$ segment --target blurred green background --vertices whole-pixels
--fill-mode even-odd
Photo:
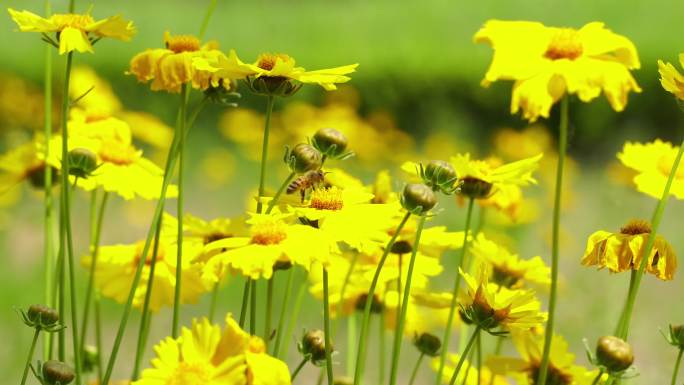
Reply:
[[[595,339],[612,331],[626,291],[628,277],[581,267],[579,262],[587,236],[597,229],[616,230],[630,218],[649,218],[656,202],[608,179],[606,169],[626,140],[680,140],[684,119],[672,98],[659,86],[656,63],[659,58],[676,63],[678,53],[684,51],[684,2],[673,0],[480,1],[474,2],[436,0],[266,1],[234,2],[220,0],[206,37],[220,41],[222,49],[235,48],[246,62],[263,52],[286,52],[309,70],[359,62],[360,66],[351,83],[361,97],[357,112],[363,117],[380,110],[392,116],[396,126],[415,140],[415,152],[426,159],[438,156],[422,143],[434,133],[447,133],[460,150],[468,149],[483,157],[489,154],[492,134],[501,127],[526,128],[527,122],[509,114],[510,83],[498,83],[486,90],[478,86],[491,57],[491,48],[471,42],[473,34],[486,20],[494,18],[541,21],[548,25],[579,27],[589,21],[603,21],[611,29],[630,38],[638,49],[643,68],[633,73],[644,92],[630,95],[626,112],[614,113],[602,96],[589,104],[571,103],[570,153],[578,161],[578,170],[569,187],[574,198],[563,216],[564,237],[558,331],[567,337],[580,362],[585,362],[581,338]],[[76,55],[75,63],[90,66],[109,81],[127,109],[152,112],[170,125],[176,112],[176,96],[153,92],[124,73],[132,56],[146,48],[161,47],[163,32],[196,33],[209,1],[173,1],[76,1],[79,12],[92,6],[96,19],[117,13],[137,23],[138,35],[129,43],[102,40],[93,54]],[[0,350],[0,378],[18,379],[31,335],[12,309],[40,301],[42,294],[41,276],[42,208],[38,194],[26,188],[23,200],[12,206],[0,208],[0,254],[4,259],[4,274],[0,284]],[[221,137],[217,128],[223,108],[211,107],[201,118],[191,134],[189,193],[187,209],[203,218],[239,215],[257,180],[257,164],[236,150],[236,145]],[[640,376],[628,382],[635,384],[660,384],[668,382],[676,351],[664,342],[657,329],[684,322],[684,310],[680,307],[684,286],[679,276],[672,282],[662,282],[648,276],[640,294],[632,333]],[[1,75],[22,78],[40,92],[42,79],[44,47],[37,34],[17,33],[8,15],[0,18]],[[151,203],[126,203],[117,199],[105,224],[103,244],[132,242],[142,237],[151,214]],[[542,205],[539,221],[507,230],[522,256],[540,255],[548,261],[550,208]],[[232,180],[221,188],[207,188],[197,166],[207,150],[218,144],[236,153]],[[661,231],[680,252],[684,246],[680,224],[684,209],[680,202],[671,201]],[[28,128],[0,126],[0,147],[5,150],[32,136]],[[293,98],[278,101],[276,111],[298,100],[321,106],[327,95],[316,87],[307,87]],[[361,164],[352,161],[349,166],[368,182],[376,171],[387,167],[398,177],[399,157],[391,163]],[[128,375],[138,315],[134,316],[117,370],[122,377]],[[83,246],[87,236],[87,203],[84,194],[76,203],[77,245]],[[442,204],[447,209],[435,220],[460,231],[464,212],[446,199]],[[231,282],[221,291],[221,310],[238,312],[239,282]],[[308,298],[302,327],[320,327],[320,305]],[[168,311],[155,318],[150,345],[166,335],[170,318]],[[3,6],[43,13],[42,1],[4,1]],[[109,332],[118,323],[121,306],[105,300]],[[263,100],[250,96],[244,87],[240,107],[262,110]],[[274,161],[268,184],[274,189],[284,169]],[[205,312],[208,300],[187,309],[184,319]],[[61,80],[63,58],[55,56],[56,90]],[[540,198],[547,195],[547,185],[541,184],[529,193]],[[407,346],[403,358],[409,366],[417,355]],[[53,10],[64,11],[66,1],[54,1]],[[138,219],[130,226],[116,225],[130,219],[132,211]],[[450,283],[444,276],[434,285],[446,289]],[[454,271],[453,258],[444,258],[447,271]],[[425,367],[420,376],[426,383],[433,376]],[[345,352],[335,357],[343,373]],[[556,115],[547,124],[555,136]],[[311,367],[304,374],[316,376]],[[297,361],[292,347],[291,362]]]

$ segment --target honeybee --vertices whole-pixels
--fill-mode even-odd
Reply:
[[[297,178],[288,185],[286,192],[288,194],[292,194],[299,190],[301,199],[302,204],[304,202],[306,194],[308,189],[313,189],[324,182],[325,174],[322,170],[313,170],[307,172],[301,176]]]

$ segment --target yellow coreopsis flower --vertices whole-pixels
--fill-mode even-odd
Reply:
[[[387,258],[379,275],[379,282],[394,282],[401,278],[401,282],[406,282],[411,256],[411,251],[397,249],[395,243],[388,258]],[[430,279],[438,275],[443,271],[443,267],[440,263],[439,259],[429,256],[417,251],[412,278],[412,287],[417,288],[426,287]],[[368,282],[372,281],[374,275],[382,254],[382,249],[377,252],[372,254],[360,254],[357,258],[358,267],[365,270]]]
[[[430,291],[412,286],[408,304],[404,328],[404,333],[406,337],[413,337],[422,333],[432,333],[438,330],[442,330],[447,323],[452,299],[451,293]],[[384,318],[386,327],[392,329],[396,328],[396,314],[400,309],[403,293],[401,295],[395,290],[391,290],[386,293],[385,301],[387,314]],[[456,319],[456,324],[458,325],[459,319]]]
[[[664,62],[660,60],[658,62],[659,72],[661,76],[660,81],[663,88],[667,91],[671,93],[677,98],[684,101],[684,77],[672,64]],[[679,60],[682,67],[684,67],[684,53],[679,53]]]
[[[205,252],[220,251],[207,262],[203,272],[204,277],[215,282],[220,279],[221,272],[227,267],[232,271],[254,279],[264,278],[269,280],[278,264],[285,266],[297,264],[309,269],[316,262],[324,266],[328,265],[331,252],[337,252],[337,247],[334,240],[330,239],[313,227],[299,224],[291,224],[286,221],[292,218],[291,214],[274,213],[270,214],[260,214],[250,213],[251,218],[247,220],[249,227],[250,236],[236,236],[215,241],[208,244],[205,248]]]
[[[635,46],[627,37],[613,33],[600,22],[591,22],[578,29],[549,27],[537,22],[489,20],[474,36],[475,42],[490,44],[494,50],[494,57],[482,83],[484,87],[497,80],[514,80],[511,113],[516,113],[521,110],[525,118],[534,121],[540,116],[548,118],[551,106],[566,94],[576,94],[583,102],[588,102],[599,96],[603,92],[614,110],[621,111],[625,108],[629,91],[640,92],[640,88],[629,71],[640,68],[640,64]]]
[[[510,253],[507,249],[486,238],[484,234],[480,233],[472,244],[470,251],[474,257],[491,265],[491,281],[501,286],[514,289],[533,284],[547,286],[551,283],[550,270],[539,256],[534,257],[530,259],[521,259],[518,255]]]
[[[520,358],[498,356],[489,358],[486,363],[494,373],[509,376],[515,379],[517,384],[524,385],[534,385],[537,381],[544,344],[543,335],[537,335],[527,332],[515,332],[512,337]],[[589,370],[584,367],[575,364],[575,355],[568,351],[568,344],[562,336],[554,335],[552,340],[549,361],[547,384],[572,385],[591,385],[598,374],[598,370]],[[607,376],[605,374],[600,383],[604,383]]]
[[[610,271],[616,273],[631,270],[638,270],[642,259],[642,251],[652,230],[650,223],[640,220],[632,220],[617,233],[605,231],[598,231],[589,236],[586,249],[581,261],[582,265],[589,266],[596,266],[600,268],[606,268]],[[673,248],[664,238],[658,235],[647,259],[646,271],[654,275],[661,280],[672,280],[677,266],[677,259]]]
[[[257,79],[262,78],[280,81],[286,79],[306,84],[317,84],[329,91],[337,89],[336,84],[348,82],[351,78],[346,75],[354,72],[358,64],[349,65],[314,71],[307,71],[302,67],[295,66],[295,59],[288,55],[265,53],[261,54],[254,63],[250,64],[245,63],[240,60],[233,49],[228,55],[211,58],[204,57],[195,59],[194,64],[195,68],[205,71],[209,71],[221,76],[238,79],[251,77]]]
[[[532,290],[512,290],[489,282],[489,266],[483,264],[480,269],[479,280],[458,268],[467,286],[467,290],[461,297],[461,305],[466,318],[488,331],[501,327],[507,330],[528,329],[538,326],[544,321],[545,317],[540,310],[540,303]]]
[[[93,52],[93,44],[101,38],[110,38],[127,41],[137,32],[131,21],[127,21],[116,15],[96,22],[90,14],[55,14],[46,19],[28,11],[19,11],[9,8],[8,10],[12,18],[22,32],[39,32],[44,34],[52,32],[56,33],[59,47],[59,54],[69,53],[73,51],[82,52]]]
[[[136,269],[140,260],[145,240],[132,244],[125,244],[100,246],[95,271],[95,283],[102,295],[111,298],[120,303],[126,303]],[[150,309],[157,312],[161,307],[173,305],[176,280],[176,258],[177,250],[175,229],[163,228],[160,238],[153,280],[154,279],[150,301]],[[205,293],[207,289],[201,278],[201,265],[191,262],[202,250],[202,246],[188,242],[183,244],[183,250],[181,299],[181,303],[195,303],[201,294]],[[150,245],[142,272],[141,278],[136,289],[133,304],[137,308],[142,308],[149,280],[150,266],[153,259],[153,247]],[[92,260],[91,256],[85,256],[82,263],[88,269]],[[165,218],[173,218],[167,214]]]
[[[637,190],[657,199],[660,199],[662,195],[678,151],[678,148],[669,143],[658,139],[647,144],[626,142],[622,152],[618,153],[617,157],[624,165],[638,172],[638,174],[632,179],[636,185]],[[676,170],[670,192],[674,196],[678,199],[684,199],[684,167],[681,166]]]
[[[146,83],[151,81],[150,88],[154,91],[162,90],[176,93],[180,91],[183,84],[190,84],[193,88],[204,90],[210,87],[221,87],[227,89],[232,87],[231,80],[232,78],[196,68],[192,65],[193,59],[200,58],[216,60],[225,56],[218,48],[216,43],[212,42],[202,45],[199,39],[190,35],[171,35],[166,31],[164,37],[165,48],[150,49],[138,54],[131,59],[129,73],[137,77],[138,81]]]
[[[476,385],[510,385],[510,382],[502,375],[495,373],[488,367],[483,365],[479,374],[476,366],[472,362],[465,360],[461,369],[456,378],[455,384]],[[441,382],[445,384],[449,384],[456,366],[460,358],[459,354],[448,354],[442,375]],[[438,372],[440,365],[440,359],[436,358],[431,361],[431,368]]]
[[[450,161],[458,175],[460,180],[466,181],[470,178],[480,180],[492,184],[493,191],[502,186],[511,185],[525,186],[537,182],[532,175],[538,167],[543,154],[539,154],[528,158],[505,164],[499,164],[499,162],[493,162],[471,159],[470,154],[459,154],[451,158]]]
[[[34,140],[21,145],[0,156],[0,194],[3,194],[24,180],[28,180],[32,186],[39,188],[44,187],[44,173],[46,165],[44,159],[42,146],[38,138]],[[56,176],[56,169],[52,168],[55,172],[52,179],[54,184],[59,182]]]
[[[259,337],[251,336],[240,328],[230,314],[225,318],[226,326],[223,332],[218,325],[211,324],[207,319],[193,320],[191,328],[183,328],[180,337],[175,339],[168,337],[155,346],[156,358],[152,360],[152,367],[144,370],[140,379],[131,385],[218,385],[222,384],[239,385],[291,385],[290,376],[287,364],[267,354],[265,344]]]

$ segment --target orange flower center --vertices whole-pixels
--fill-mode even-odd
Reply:
[[[175,370],[172,377],[169,378],[166,383],[168,385],[204,385],[211,382],[211,375],[212,367],[207,364],[201,363],[195,363],[181,362]]]
[[[252,228],[252,236],[251,241],[253,244],[266,245],[271,245],[278,244],[287,238],[286,226],[282,221],[276,220],[271,221],[266,221],[255,224]]]
[[[176,36],[166,35],[165,40],[166,48],[176,53],[188,52],[192,52],[200,50],[200,41],[195,37],[191,35],[174,35]]]
[[[332,187],[330,188],[318,189],[313,191],[311,198],[310,207],[320,210],[330,210],[334,211],[343,209],[344,203],[342,197],[342,191],[336,187]]]
[[[58,25],[59,30],[62,30],[68,27],[84,30],[87,26],[94,23],[94,19],[88,14],[84,15],[78,14],[56,14],[51,17],[51,21]]]
[[[667,153],[662,155],[658,160],[657,167],[660,173],[667,177],[670,173],[674,163],[675,158],[675,154],[671,153]],[[679,166],[675,174],[675,179],[684,179],[684,167]]]
[[[260,55],[257,62],[257,66],[262,69],[267,70],[272,70],[275,66],[278,59],[282,60],[284,62],[295,62],[289,55],[283,54],[275,54],[265,53]]]
[[[651,233],[652,229],[651,224],[647,221],[643,220],[633,219],[620,229],[620,233],[626,235],[635,235]]]
[[[583,49],[579,34],[576,30],[569,28],[562,28],[557,31],[552,38],[547,50],[544,55],[547,59],[556,60],[565,59],[574,60],[581,56],[583,52]]]
[[[127,145],[117,140],[105,140],[100,148],[99,155],[103,161],[119,165],[129,165],[134,163],[140,156],[140,152],[136,148],[131,145]]]

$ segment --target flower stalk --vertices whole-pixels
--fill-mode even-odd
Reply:
[[[468,355],[479,335],[481,331],[481,328],[478,324],[473,332],[464,350],[461,354],[459,360],[457,364],[448,385],[454,385],[456,381],[458,375]]]
[[[677,380],[678,372],[680,367],[682,356],[684,352],[684,348],[680,348],[676,359],[674,368],[671,381],[671,385],[675,385]]]
[[[332,351],[331,333],[330,320],[329,296],[328,273],[324,266],[323,271],[323,284],[324,292],[323,296],[324,316],[325,351],[326,368],[328,385],[333,385],[334,382],[332,364],[332,357],[331,359]]]
[[[34,353],[37,342],[40,332],[40,328],[36,327],[34,333],[34,334],[27,359],[22,378],[21,385],[25,385],[28,377],[29,370]],[[45,333],[48,334],[50,333]]]

